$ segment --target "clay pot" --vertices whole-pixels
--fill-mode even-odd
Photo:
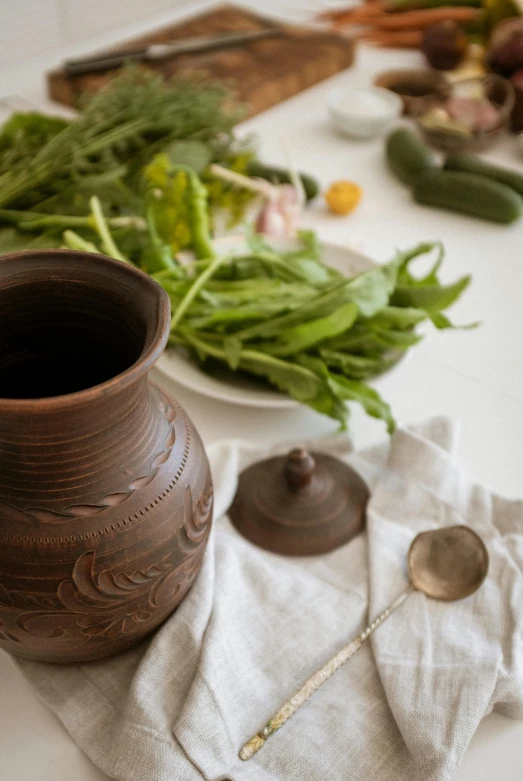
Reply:
[[[208,463],[198,434],[179,404],[148,381],[148,372],[165,347],[169,329],[169,303],[167,295],[153,280],[129,265],[90,253],[51,250],[10,254],[0,258],[0,648],[22,657],[51,662],[75,662],[99,659],[135,645],[169,616],[185,596],[199,572],[211,524],[212,486]]]

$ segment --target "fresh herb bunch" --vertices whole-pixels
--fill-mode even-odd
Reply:
[[[123,261],[135,263],[148,272],[163,286],[170,298],[172,310],[170,345],[187,351],[209,372],[218,367],[260,378],[305,404],[347,426],[349,413],[347,402],[359,402],[369,415],[384,420],[389,431],[395,427],[390,407],[368,382],[394,365],[404,353],[423,338],[415,329],[422,321],[431,321],[438,328],[453,327],[443,310],[456,301],[471,281],[467,276],[450,285],[442,285],[437,274],[443,258],[443,247],[437,243],[422,244],[388,262],[349,279],[321,262],[321,249],[314,233],[301,232],[301,247],[292,251],[277,251],[258,234],[247,236],[247,249],[240,254],[216,255],[210,240],[206,191],[193,169],[173,164],[162,154],[150,165],[144,225],[135,216],[125,230],[130,254],[118,237],[121,225],[104,217],[98,198],[91,198],[90,228],[99,243],[87,241],[71,229],[64,232],[64,242],[71,248],[102,252]],[[172,231],[176,229],[177,211],[171,208],[171,187],[184,175],[186,219],[195,259],[181,264],[173,253]],[[410,266],[419,257],[435,250],[436,260],[430,271],[420,278],[414,276]],[[129,235],[141,238],[130,243]]]
[[[0,131],[0,206],[11,211],[29,210],[45,214],[86,216],[89,211],[89,198],[96,193],[108,215],[119,216],[140,211],[142,169],[157,152],[172,147],[172,158],[193,167],[199,174],[214,161],[232,167],[245,167],[253,155],[252,141],[237,142],[232,129],[242,115],[242,108],[226,107],[228,92],[224,85],[217,83],[200,83],[179,78],[166,83],[156,74],[131,66],[99,93],[85,96],[78,117],[70,121],[35,113],[13,115]],[[227,208],[239,219],[251,194],[235,191],[221,183],[212,190],[211,209]],[[18,218],[3,214],[4,221],[19,222]],[[18,235],[12,238],[20,244]]]

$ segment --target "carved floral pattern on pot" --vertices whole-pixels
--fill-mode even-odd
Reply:
[[[96,553],[88,550],[77,559],[70,579],[60,582],[56,598],[6,589],[0,582],[0,605],[11,609],[0,623],[0,639],[21,642],[24,634],[71,643],[75,648],[95,638],[114,638],[136,632],[155,616],[156,611],[163,611],[174,603],[178,604],[189,589],[200,569],[210,528],[213,499],[212,486],[209,482],[194,507],[190,486],[186,487],[184,494],[183,522],[176,536],[181,550],[189,554],[178,564],[172,554],[168,554],[153,565],[127,573],[118,571],[103,570],[95,574]]]

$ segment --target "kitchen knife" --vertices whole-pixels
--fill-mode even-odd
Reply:
[[[266,38],[280,36],[283,31],[277,27],[255,31],[202,36],[164,43],[144,45],[140,47],[133,47],[90,57],[65,61],[63,65],[66,75],[75,76],[116,68],[129,61],[155,61],[181,54],[196,53],[232,47],[241,44]]]

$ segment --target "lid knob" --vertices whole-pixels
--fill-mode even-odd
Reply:
[[[284,475],[288,486],[290,490],[297,490],[310,483],[316,465],[314,459],[305,448],[295,448],[289,452],[284,467]]]

